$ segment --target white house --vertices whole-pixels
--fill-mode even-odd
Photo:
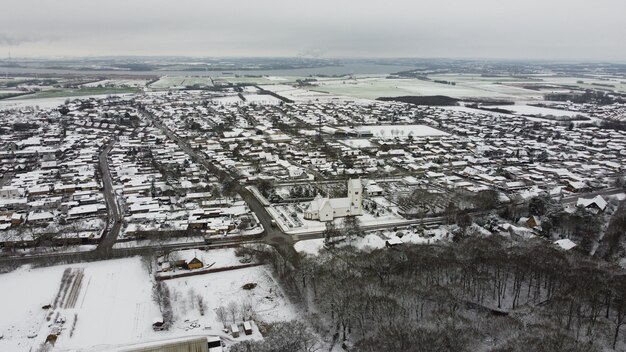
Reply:
[[[319,195],[310,203],[308,208],[304,211],[304,218],[308,220],[330,221],[335,218],[356,215],[362,215],[362,198],[363,188],[360,179],[352,179],[348,181],[348,197],[344,198],[330,198],[322,197]]]
[[[577,206],[581,206],[588,209],[599,211],[603,211],[605,210],[608,203],[606,202],[602,196],[598,195],[596,197],[588,199],[586,198],[578,198],[577,202]]]

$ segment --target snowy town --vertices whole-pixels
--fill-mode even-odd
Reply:
[[[626,2],[611,0],[597,2],[528,0],[524,2],[465,1],[301,2],[270,0],[247,2],[95,1],[64,0],[52,2],[22,1],[4,4],[0,18],[0,352],[626,352],[626,54],[624,17]]]

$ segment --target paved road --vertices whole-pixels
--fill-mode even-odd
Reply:
[[[113,185],[108,162],[108,155],[116,142],[113,139],[99,155],[99,165],[101,172],[102,182],[104,187],[103,192],[105,198],[107,209],[107,227],[99,244],[97,250],[100,251],[110,250],[116,241],[120,231],[122,223],[123,215],[119,207]]]
[[[146,246],[126,248],[108,248],[105,250],[100,250],[80,252],[66,252],[48,253],[32,254],[20,256],[0,257],[0,266],[4,264],[23,264],[41,262],[48,264],[83,261],[90,260],[102,260],[125,257],[150,253],[156,253],[166,249],[170,250],[179,249],[210,248],[218,248],[231,245],[236,245],[241,244],[241,239],[224,238],[213,240],[211,244],[207,244],[203,242],[171,243],[173,244],[154,244]],[[246,240],[247,243],[252,243],[260,241],[256,238]]]
[[[292,237],[286,234],[276,227],[272,226],[272,218],[265,208],[252,193],[238,182],[236,182],[235,190],[249,206],[252,212],[254,212],[264,228],[264,239],[267,243],[276,245],[291,244],[293,241]],[[160,129],[171,139],[176,142],[183,151],[189,155],[196,162],[202,165],[208,170],[222,179],[229,177],[234,180],[238,180],[236,176],[223,169],[218,167],[210,161],[201,153],[191,148],[187,142],[179,137],[157,119],[152,116],[148,113],[144,112],[145,116],[152,120],[156,126]]]

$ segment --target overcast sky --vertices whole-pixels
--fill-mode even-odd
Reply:
[[[6,57],[10,50],[12,57],[50,56],[151,55],[206,56],[296,56],[300,54],[319,55],[326,57],[420,57],[603,60],[626,61],[626,0],[368,0],[129,0],[3,0],[0,10],[0,57]]]

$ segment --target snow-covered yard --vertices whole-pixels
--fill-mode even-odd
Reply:
[[[165,281],[170,291],[175,321],[169,332],[177,335],[202,333],[207,334],[224,335],[223,327],[234,322],[240,323],[251,318],[257,322],[272,322],[292,320],[296,318],[296,310],[288,301],[281,289],[272,277],[267,267],[263,266],[247,268],[175,279]],[[251,289],[243,289],[245,284],[257,284]],[[220,317],[219,311],[221,306],[225,312],[225,316]],[[251,338],[261,338],[256,330]],[[237,341],[245,339],[245,334],[241,337],[232,340]]]

